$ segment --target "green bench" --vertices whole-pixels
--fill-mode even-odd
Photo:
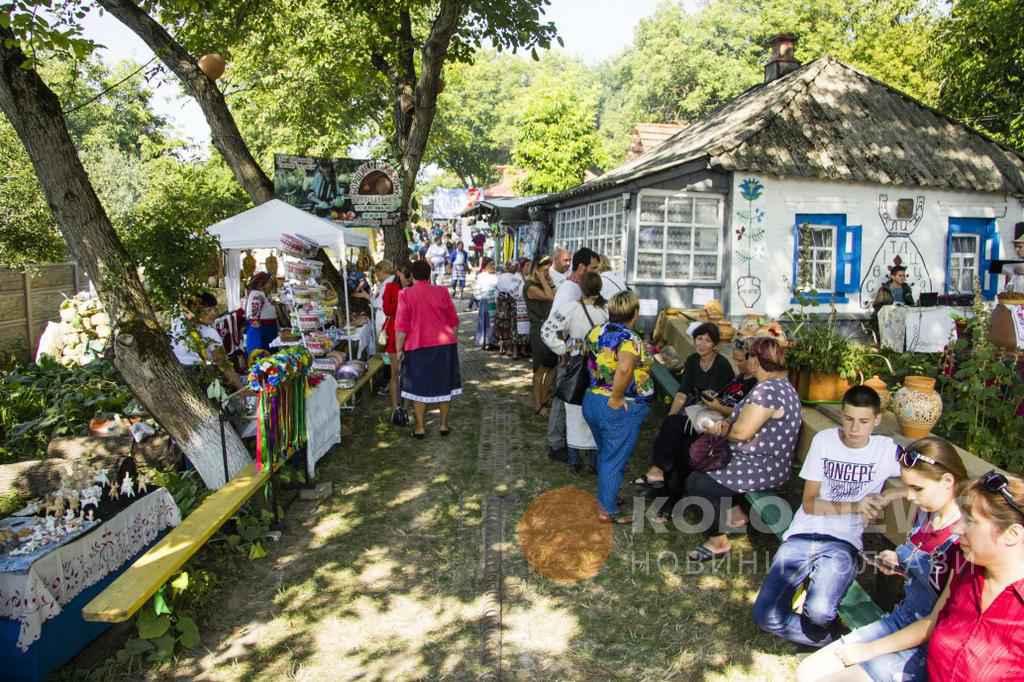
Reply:
[[[878,607],[855,579],[840,604],[839,613],[844,623],[852,630],[874,622],[881,618],[886,613]],[[769,499],[779,499],[773,491],[748,492],[745,496],[751,506],[751,512],[757,514],[765,525],[781,540],[788,524],[777,506],[769,503]]]

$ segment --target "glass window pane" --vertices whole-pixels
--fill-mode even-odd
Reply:
[[[638,278],[643,279],[662,279],[662,254],[638,253],[637,258],[637,270]]]
[[[694,255],[694,272],[693,279],[700,280],[718,280],[717,265],[717,256],[709,255]]]
[[[831,290],[833,286],[832,270],[831,263],[815,263],[814,282],[815,287],[819,290]]]
[[[696,218],[695,222],[699,224],[712,225],[719,225],[718,209],[719,205],[719,200],[715,199],[695,199]]]
[[[668,201],[668,222],[677,223],[692,223],[693,219],[693,203],[691,198],[675,198]]]
[[[659,249],[664,248],[664,227],[660,225],[640,225],[639,232],[638,248],[642,250]]]
[[[819,247],[832,247],[832,240],[833,232],[830,230],[814,229],[812,232],[812,245]]]
[[[693,247],[695,251],[718,251],[719,231],[717,228],[701,228],[694,230],[694,243]]]
[[[952,243],[953,249],[953,253],[973,253],[975,250],[974,246],[975,242],[974,237],[953,237]]]
[[[691,244],[691,227],[684,227],[675,226],[667,228],[667,244],[666,248],[671,251],[689,251]]]
[[[665,279],[681,279],[686,280],[690,279],[690,256],[687,254],[667,254],[666,258]]]
[[[641,222],[663,222],[665,218],[665,199],[658,197],[644,197],[641,202],[640,212],[640,218]]]

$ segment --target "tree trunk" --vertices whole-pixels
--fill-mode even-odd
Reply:
[[[224,484],[218,417],[173,356],[165,332],[161,329],[134,267],[94,191],[67,130],[59,101],[34,70],[21,68],[26,60],[9,29],[0,28],[0,107],[11,122],[30,157],[51,210],[75,260],[85,267],[109,315],[115,322],[115,364],[136,397],[176,441],[196,467],[208,487],[214,488]],[[230,428],[226,434],[229,476],[252,461],[242,442]]]
[[[273,184],[252,156],[219,89],[199,68],[195,59],[157,22],[131,0],[98,0],[98,4],[115,16],[118,20],[140,37],[178,78],[200,106],[210,127],[212,142],[224,158],[239,183],[257,205],[273,199]]]

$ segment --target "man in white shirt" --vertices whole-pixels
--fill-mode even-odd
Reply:
[[[582,291],[578,283],[587,272],[597,272],[600,266],[600,256],[585,246],[574,253],[572,259],[572,272],[556,290],[549,316],[542,327],[541,336],[545,335],[544,329],[550,325],[557,324],[552,317],[563,307],[579,302],[582,297]],[[549,457],[556,461],[569,462],[566,435],[566,421],[564,404],[556,395],[551,398],[547,436],[549,448]],[[555,387],[561,382],[564,375],[565,362],[560,362],[556,370]],[[555,271],[553,266],[551,272]]]
[[[552,266],[549,271],[552,283],[556,289],[568,278],[571,259],[571,255],[569,251],[563,247],[556,247],[552,255]]]
[[[437,285],[443,277],[448,256],[448,252],[442,243],[440,237],[437,237],[428,249],[426,253],[426,259],[431,266],[431,283]]]
[[[840,602],[856,576],[866,522],[877,518],[888,503],[904,494],[903,489],[894,487],[882,493],[887,481],[900,476],[896,444],[890,437],[871,434],[881,421],[879,396],[867,386],[854,386],[843,397],[841,426],[818,433],[814,438],[800,473],[805,482],[802,505],[794,517],[761,587],[754,606],[754,620],[762,630],[798,644],[819,647],[829,644],[836,636],[835,626]],[[806,584],[806,598],[799,614],[793,611],[794,596]]]

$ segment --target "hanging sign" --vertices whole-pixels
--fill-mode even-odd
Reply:
[[[335,159],[277,154],[275,158],[274,191],[276,198],[315,215],[337,221],[349,227],[383,227],[398,224],[401,205],[401,180],[393,164],[383,160]]]

